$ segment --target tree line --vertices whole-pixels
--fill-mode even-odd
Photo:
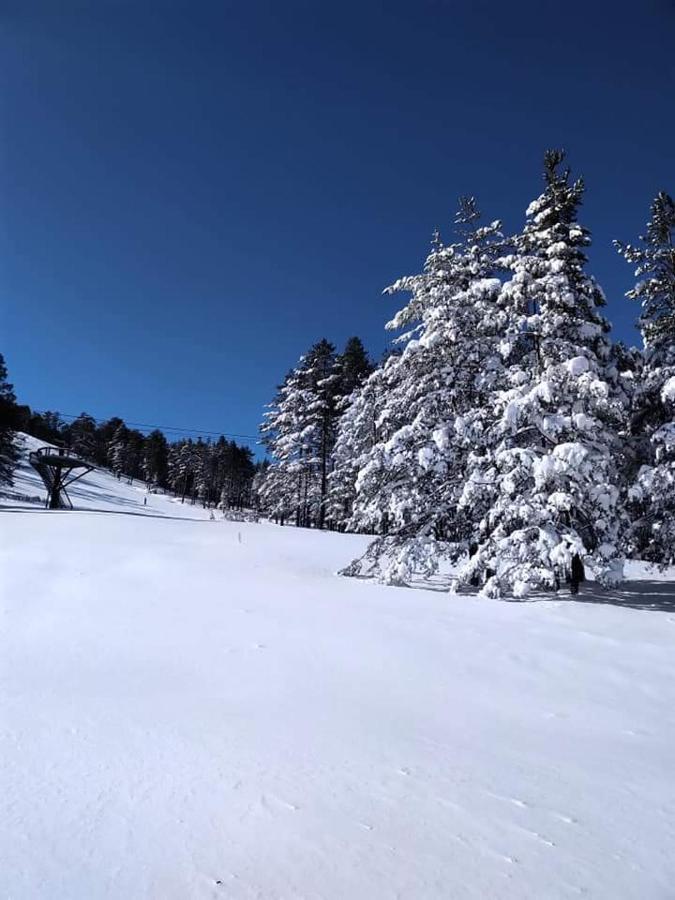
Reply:
[[[386,328],[396,334],[391,351],[374,365],[358,337],[351,338],[341,353],[325,338],[313,345],[287,374],[265,412],[260,435],[270,458],[256,467],[249,450],[223,438],[215,442],[184,440],[169,444],[160,430],[145,436],[115,418],[99,425],[86,413],[67,426],[55,412],[39,414],[18,406],[0,356],[0,479],[9,480],[16,455],[13,433],[19,429],[46,440],[64,440],[77,452],[122,476],[142,478],[193,502],[253,505],[281,524],[364,532],[376,536],[366,555],[345,571],[374,573],[386,581],[404,584],[414,572],[433,573],[446,558],[456,565],[458,583],[478,586],[484,594],[525,596],[533,589],[552,589],[585,561],[606,586],[620,580],[625,556],[664,565],[675,564],[675,206],[665,191],[654,197],[646,230],[634,244],[615,241],[617,250],[634,269],[636,281],[627,298],[641,306],[638,322],[643,345],[640,350],[611,340],[603,290],[588,268],[589,230],[578,220],[585,189],[582,179],[573,179],[561,150],[545,154],[543,191],[527,208],[523,228],[506,235],[499,220],[484,222],[474,198],[461,199],[450,243],[436,233],[421,273],[398,279],[386,292],[407,297]]]
[[[156,429],[147,434],[127,426],[119,416],[100,423],[90,415],[84,412],[67,424],[57,412],[40,413],[17,403],[13,387],[9,382],[5,362],[0,354],[0,482],[11,482],[19,451],[15,436],[17,432],[23,432],[48,442],[66,446],[76,455],[100,467],[107,467],[119,478],[144,480],[150,489],[171,491],[184,501],[199,502],[205,507],[219,506],[239,509],[250,506],[253,481],[258,467],[249,448],[221,436],[215,441],[190,438],[169,442],[161,430]]]
[[[655,197],[646,231],[634,245],[615,242],[618,251],[635,269],[637,281],[627,296],[643,306],[638,323],[644,343],[641,351],[610,340],[604,292],[586,266],[591,236],[578,217],[585,189],[582,179],[573,179],[560,150],[545,155],[543,192],[528,206],[522,231],[505,236],[500,220],[483,223],[475,199],[460,200],[451,243],[436,233],[422,272],[396,281],[387,292],[409,298],[386,327],[397,333],[394,352],[373,367],[356,338],[348,360],[324,339],[312,347],[286,376],[260,427],[272,461],[257,477],[256,494],[264,511],[281,522],[365,532],[378,536],[365,556],[346,571],[376,573],[387,582],[405,583],[414,572],[433,573],[444,558],[457,564],[457,582],[479,586],[484,594],[524,596],[533,589],[553,589],[586,561],[602,584],[619,581],[626,555],[664,565],[675,561],[675,204],[664,191]]]

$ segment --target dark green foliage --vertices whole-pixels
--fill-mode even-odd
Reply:
[[[58,443],[64,440],[65,427],[59,412],[46,411],[43,413],[33,412],[28,405],[18,407],[20,415],[18,430],[24,432],[41,440],[51,443]]]
[[[672,564],[675,560],[675,488],[673,477],[675,470],[675,403],[672,390],[675,376],[675,204],[668,194],[660,192],[651,204],[651,217],[638,246],[615,242],[620,253],[634,267],[637,283],[626,295],[643,306],[639,322],[645,346],[636,369],[639,376],[632,392],[630,428],[626,440],[627,454],[632,466],[631,476],[627,480],[625,507],[631,520],[625,541],[628,554],[660,564]]]
[[[251,491],[256,468],[253,462],[251,450],[221,436],[216,443],[201,441],[183,440],[170,445],[168,453],[168,465],[167,484],[183,500],[190,499],[193,504],[198,498],[204,507],[219,505],[224,509],[229,508],[240,509],[251,505]]]
[[[0,483],[6,483],[11,484],[13,480],[13,474],[18,456],[18,452],[16,444],[16,432],[19,418],[13,386],[7,380],[7,370],[4,358],[0,353]]]
[[[109,462],[108,458],[109,452],[109,447],[115,433],[120,425],[124,425],[123,419],[117,417],[113,417],[97,427],[96,438],[96,455],[95,460],[98,465],[103,466],[107,466]]]
[[[50,443],[67,445],[77,455],[93,462],[98,466],[111,469],[120,478],[145,480],[154,489],[172,490],[180,496],[195,501],[198,497],[206,507],[221,504],[225,507],[241,508],[250,504],[253,479],[256,471],[251,450],[221,436],[217,442],[198,440],[180,440],[170,444],[158,428],[146,435],[138,430],[127,427],[122,418],[114,417],[98,425],[93,416],[83,412],[71,424],[65,424],[59,414],[54,412],[36,413],[27,406],[16,406],[11,384],[7,384],[4,363],[0,355],[0,480],[8,480],[17,455],[13,444],[5,437],[11,432],[20,431]]]
[[[162,432],[158,430],[153,430],[144,441],[142,468],[145,479],[151,484],[161,487],[167,487],[168,467],[168,443]]]
[[[74,453],[85,459],[92,459],[96,456],[97,442],[97,427],[95,419],[89,414],[82,412],[65,431],[67,437],[67,441]]]
[[[651,216],[645,235],[640,236],[641,246],[637,247],[617,241],[615,245],[628,262],[637,265],[635,273],[639,280],[635,287],[627,293],[628,297],[639,301],[643,305],[639,323],[646,346],[652,352],[670,352],[675,340],[675,201],[662,190],[651,204]]]
[[[329,477],[332,469],[337,424],[346,400],[363,382],[373,369],[360,338],[352,337],[348,341],[342,354],[336,354],[334,345],[323,339],[314,344],[287,375],[267,413],[261,429],[262,439],[274,460],[267,471],[259,475],[256,481],[256,494],[263,508],[280,521],[292,519],[297,526],[322,528],[328,523],[326,513]]]
[[[337,365],[339,376],[339,393],[343,396],[348,396],[354,390],[359,387],[373,370],[373,366],[369,358],[366,350],[360,338],[355,336],[349,338],[342,353],[337,358]]]

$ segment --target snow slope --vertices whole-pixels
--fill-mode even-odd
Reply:
[[[488,601],[441,592],[390,588],[333,574],[366,544],[360,537],[200,519],[203,511],[161,498],[153,515],[141,515],[126,485],[97,472],[82,498],[101,511],[49,512],[34,506],[0,512],[0,792],[4,809],[0,825],[0,896],[21,900],[325,898],[331,900],[386,898],[673,898],[675,880],[675,594],[670,583],[644,579],[598,602],[559,600],[527,603]]]
[[[204,519],[210,514],[197,505],[193,506],[169,495],[148,493],[146,485],[138,480],[131,485],[123,477],[120,481],[107,470],[98,468],[77,481],[67,490],[74,508],[78,510],[86,509],[120,513]],[[2,488],[0,495],[0,507],[35,508],[45,504],[46,490],[40,477],[30,465],[28,459],[29,452],[49,445],[45,442],[30,436],[21,434],[20,439],[23,450],[12,488]]]

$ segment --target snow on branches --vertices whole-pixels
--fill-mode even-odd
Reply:
[[[482,224],[474,198],[462,199],[455,222],[455,241],[445,244],[437,232],[421,273],[398,279],[384,294],[409,296],[388,323],[395,345],[378,366],[349,381],[341,378],[333,347],[322,341],[288,374],[262,428],[272,458],[259,492],[268,513],[300,524],[334,527],[376,535],[366,555],[343,570],[404,585],[453,564],[457,583],[477,587],[484,595],[525,597],[533,591],[557,589],[567,579],[577,584],[586,564],[602,585],[620,580],[625,551],[659,563],[675,562],[675,299],[674,203],[665,193],[656,197],[646,235],[640,246],[618,245],[640,279],[628,296],[641,301],[645,353],[610,342],[603,290],[586,268],[590,233],[578,219],[585,184],[572,179],[562,151],[552,150],[544,158],[544,191],[528,206],[523,230],[505,239],[499,221]]]

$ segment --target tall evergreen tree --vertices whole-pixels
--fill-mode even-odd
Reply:
[[[51,411],[46,411],[42,413],[30,412],[23,429],[27,433],[41,440],[51,443],[59,443],[63,438],[64,423],[59,413]]]
[[[105,466],[110,466],[110,447],[116,433],[120,426],[124,424],[122,419],[118,417],[114,417],[101,424],[97,430],[97,446],[95,459],[98,465]]]
[[[338,370],[334,345],[323,339],[311,348],[307,356],[303,373],[303,379],[305,390],[310,399],[307,409],[307,432],[310,466],[316,465],[318,476],[318,499],[316,513],[313,517],[318,528],[323,528],[325,521],[331,456],[335,441],[340,375]]]
[[[277,390],[274,400],[269,404],[260,428],[261,439],[272,459],[259,490],[259,498],[265,512],[282,523],[294,516],[296,525],[302,524],[303,449],[300,443],[305,403],[300,393],[299,377],[296,370],[290,370]]]
[[[212,453],[212,449],[210,441],[204,442],[200,437],[196,443],[194,449],[194,477],[193,500],[196,496],[201,502],[203,507],[206,508],[209,502],[211,493],[213,486]]]
[[[639,280],[626,296],[641,303],[642,311],[639,322],[644,344],[643,364],[637,389],[634,393],[630,432],[635,471],[626,502],[632,521],[627,533],[627,551],[650,561],[665,564],[675,563],[675,221],[675,203],[667,193],[661,191],[652,203],[650,221],[638,247],[616,242],[618,250],[628,262],[636,266],[635,274]]]
[[[478,404],[485,385],[490,383],[496,352],[492,338],[499,316],[495,301],[502,283],[495,277],[495,261],[502,246],[499,221],[481,228],[475,201],[471,198],[461,201],[456,223],[460,241],[445,247],[437,234],[421,274],[401,279],[388,289],[389,293],[410,292],[411,299],[387,326],[393,330],[407,329],[399,340],[405,344],[402,353],[389,356],[383,367],[369,378],[342,419],[336,452],[336,470],[333,476],[333,498],[348,507],[344,495],[350,476],[354,486],[350,526],[396,535],[400,540],[387,542],[388,553],[396,543],[395,559],[383,573],[388,580],[405,581],[423,558],[427,570],[436,564],[440,548],[460,545],[465,533],[457,514],[457,499],[464,472],[466,452],[461,429],[464,415]]]
[[[72,423],[68,429],[68,439],[73,452],[84,459],[93,459],[95,455],[97,443],[96,438],[97,425],[95,419],[89,414],[82,412]]]
[[[122,421],[116,428],[108,446],[108,464],[113,473],[119,477],[127,471],[127,452],[128,430]]]
[[[166,438],[160,430],[153,430],[146,438],[144,443],[142,468],[145,479],[149,485],[160,487],[166,487],[168,472],[168,446]]]
[[[0,353],[0,483],[12,484],[14,472],[18,458],[18,451],[16,439],[17,411],[16,400],[12,384],[8,383],[8,375],[4,357]]]
[[[347,340],[343,352],[336,357],[336,372],[338,376],[337,391],[341,397],[348,397],[358,388],[372,372],[374,367],[360,338],[355,335]]]
[[[178,454],[176,477],[176,491],[181,494],[182,503],[191,491],[194,478],[195,462],[194,444],[191,438],[181,442],[179,447]]]
[[[265,421],[261,427],[263,441],[274,458],[260,493],[267,512],[283,520],[293,515],[297,525],[323,527],[325,522],[327,493],[337,414],[339,377],[334,346],[324,339],[311,347],[307,354],[301,358],[297,367],[289,373],[265,416]]]
[[[143,478],[143,459],[145,439],[142,433],[134,429],[129,429],[127,435],[124,472],[129,478],[129,483],[132,483],[133,478]]]
[[[388,365],[386,361],[374,370],[365,381],[347,397],[336,430],[336,441],[333,451],[333,470],[330,477],[330,486],[328,502],[328,514],[339,528],[372,533],[385,530],[382,515],[365,516],[361,507],[355,517],[354,508],[360,471],[366,468],[372,451],[381,436],[386,423],[378,421],[379,412],[383,409],[388,388]]]
[[[522,597],[535,588],[552,588],[584,558],[592,563],[597,577],[606,584],[619,576],[619,460],[626,399],[608,338],[609,326],[599,311],[605,299],[594,279],[584,271],[590,235],[576,220],[584,189],[582,181],[571,182],[569,170],[562,168],[564,153],[550,150],[545,157],[545,192],[528,207],[525,229],[516,240],[515,252],[503,260],[511,275],[499,298],[511,321],[501,347],[504,365],[489,404],[485,404],[478,418],[484,438],[470,456],[469,476],[460,503],[476,521],[477,550],[464,568],[462,577],[479,581],[488,595],[510,592]],[[491,420],[484,420],[486,410],[492,411]]]

